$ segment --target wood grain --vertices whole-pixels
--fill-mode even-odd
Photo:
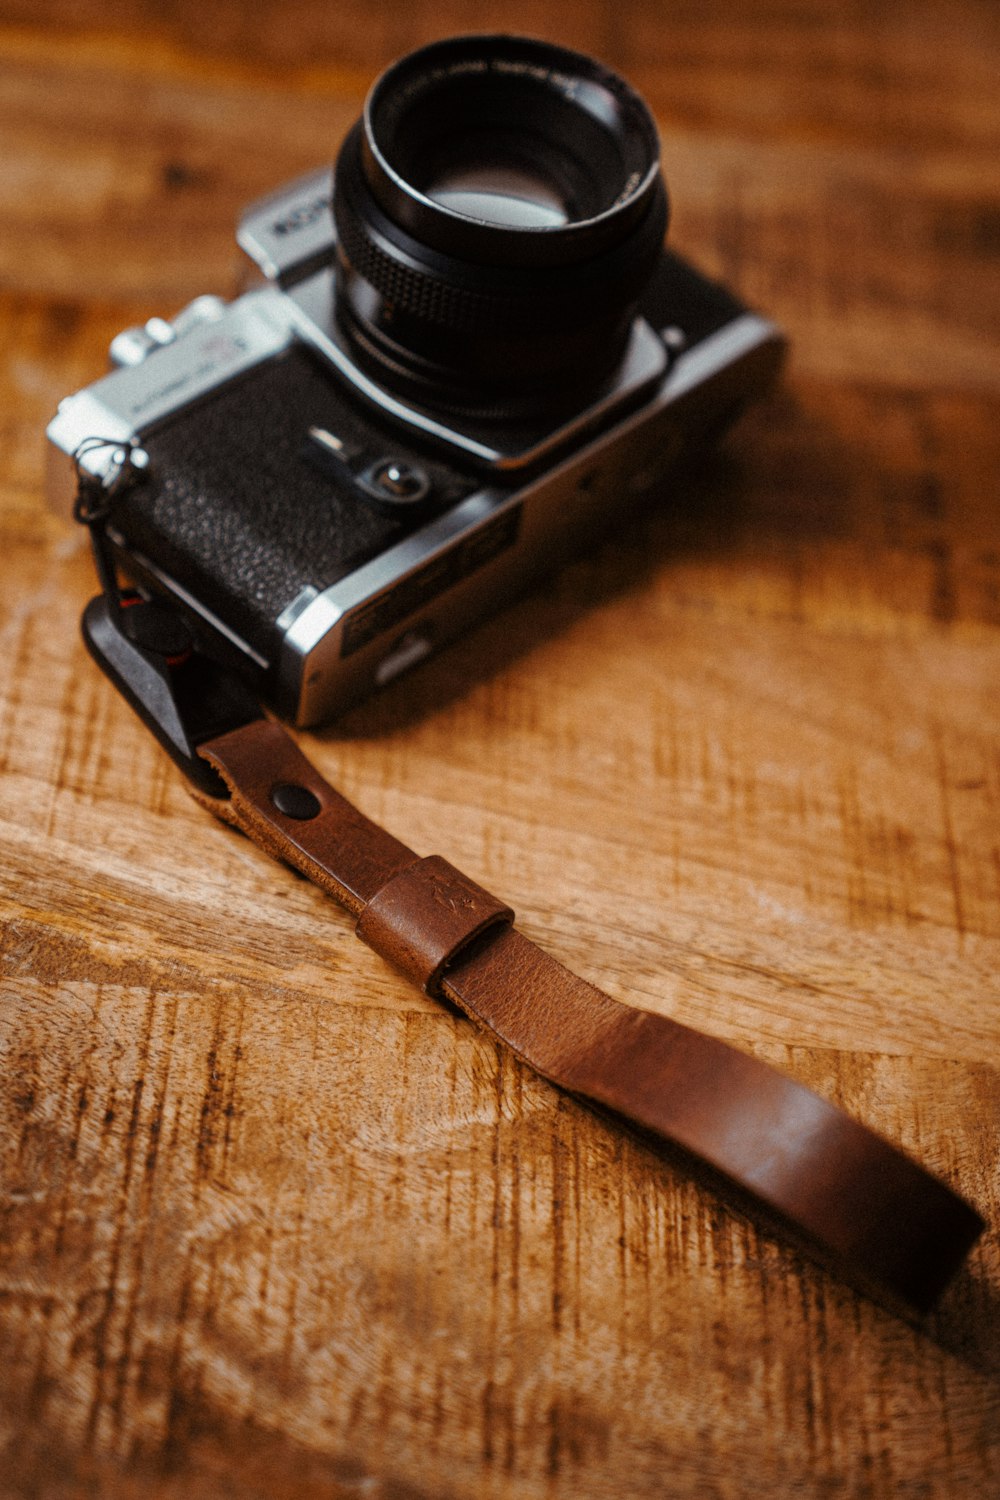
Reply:
[[[304,0],[264,13],[229,3],[6,3],[0,7],[0,421],[2,966],[0,970],[0,1495],[6,1500],[376,1496],[383,1500],[805,1497],[1000,1497],[1000,754],[1000,375],[997,9],[975,0],[876,4],[618,4],[323,6]],[[41,432],[59,397],[96,377],[117,328],[206,291],[239,287],[231,224],[244,201],[332,154],[373,73],[398,51],[453,29],[529,28],[600,53],[641,85],[661,119],[677,246],[784,321],[795,344],[789,377],[685,492],[306,746],[332,782],[419,851],[437,850],[515,904],[526,932],[617,997],[673,1015],[773,1060],[905,1146],[971,1198],[993,1225],[929,1326],[914,1329],[809,1265],[393,977],[318,892],[207,819],[83,651],[76,621],[93,585],[85,545],[44,511]]]

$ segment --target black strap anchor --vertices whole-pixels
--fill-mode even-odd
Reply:
[[[145,454],[135,443],[92,436],[79,445],[73,457],[78,482],[73,517],[88,528],[102,592],[87,605],[82,618],[83,639],[93,658],[190,781],[204,794],[222,799],[229,796],[223,780],[197,753],[197,747],[207,740],[264,717],[256,697],[241,679],[199,650],[192,630],[175,608],[161,598],[150,598],[137,590],[121,588],[113,540],[108,530],[120,492],[143,473]],[[111,449],[103,476],[83,464],[86,457],[103,448]]]

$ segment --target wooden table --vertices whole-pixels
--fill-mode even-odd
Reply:
[[[0,1137],[0,1496],[29,1500],[316,1497],[445,1500],[538,1497],[984,1497],[1000,1495],[1000,1203],[998,1197],[1000,878],[1000,617],[997,8],[987,0],[890,0],[877,4],[556,0],[543,6],[292,4],[267,10],[189,0],[165,7],[10,0],[0,8],[0,500],[2,507],[3,1128]],[[233,294],[240,274],[231,228],[241,203],[332,156],[375,71],[432,35],[491,24],[535,31],[599,53],[643,88],[661,123],[676,246],[788,327],[795,351],[787,381],[705,467],[691,489],[306,746],[332,781],[421,852],[437,850],[516,904],[524,930],[616,996],[696,1025],[780,1065],[905,1146],[974,1201],[994,1225],[926,1328],[914,1328],[818,1270],[395,978],[321,895],[202,814],[154,744],[84,655],[76,621],[93,584],[84,539],[45,512],[41,432],[59,397],[96,377],[114,331],[206,291]]]

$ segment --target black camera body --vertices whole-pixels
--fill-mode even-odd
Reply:
[[[336,166],[293,183],[247,211],[237,234],[262,279],[232,303],[201,297],[171,323],[156,318],[112,342],[113,372],[63,402],[50,426],[50,500],[63,513],[70,508],[80,469],[115,480],[108,534],[124,571],[146,592],[167,596],[190,622],[202,649],[238,669],[278,712],[302,726],[323,721],[411,667],[645,502],[669,500],[669,478],[767,387],[784,353],[780,332],[662,246],[666,207],[645,107],[620,80],[578,54],[513,38],[465,38],[424,49],[382,75]],[[392,131],[403,131],[412,159],[393,160]],[[619,112],[607,143],[609,100]],[[438,177],[411,186],[424,169]]]

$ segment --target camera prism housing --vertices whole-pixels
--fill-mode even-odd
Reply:
[[[547,402],[537,394],[560,385],[540,355],[530,401],[517,401],[518,377],[487,391],[472,369],[461,371],[462,323],[426,339],[438,364],[420,355],[396,379],[399,306],[339,243],[333,173],[329,168],[298,180],[247,210],[237,238],[261,272],[257,284],[230,303],[202,296],[171,322],[156,318],[112,342],[113,372],[62,402],[50,428],[49,503],[63,515],[71,512],[81,469],[114,483],[107,534],[122,570],[145,592],[167,598],[185,617],[202,649],[240,672],[278,713],[304,727],[331,718],[456,637],[644,503],[670,503],[671,479],[769,385],[781,362],[785,342],[777,328],[662,246],[625,316],[610,366],[593,373],[584,389]],[[551,337],[574,360],[572,318],[563,318]],[[434,401],[443,347],[454,373],[451,389]],[[507,318],[493,309],[498,338],[518,337],[518,312]],[[443,217],[465,220],[466,199],[452,197]],[[421,286],[416,311],[440,303]]]

